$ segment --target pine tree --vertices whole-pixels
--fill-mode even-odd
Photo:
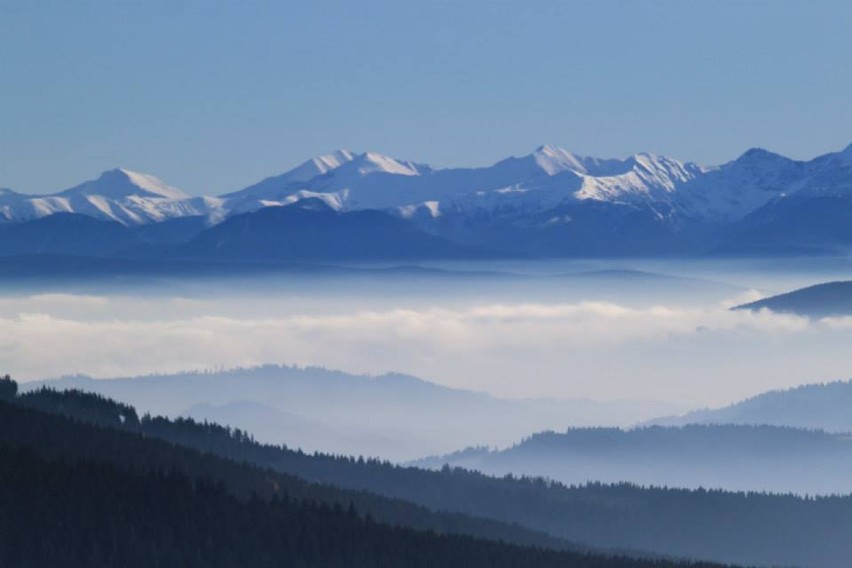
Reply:
[[[17,394],[18,386],[16,382],[12,379],[10,375],[6,374],[5,376],[0,377],[0,400],[13,400]]]

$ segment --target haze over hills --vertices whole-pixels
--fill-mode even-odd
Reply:
[[[614,428],[575,428],[560,432],[541,432],[505,449],[471,448],[448,455],[414,461],[413,465],[436,468],[444,466],[462,467],[497,476],[508,474],[545,477],[569,484],[581,484],[596,481],[607,483],[629,482],[645,486],[722,489],[732,491],[763,491],[814,495],[847,494],[852,492],[852,440],[849,435],[784,427],[717,424],[689,425],[679,427],[652,426],[625,430]]]
[[[486,443],[504,445],[539,430],[577,425],[607,424],[629,425],[663,413],[669,405],[644,401],[599,402],[588,400],[511,400],[495,398],[483,393],[448,388],[405,375],[393,374],[374,377],[315,368],[268,366],[225,371],[158,375],[118,379],[93,379],[85,377],[70,377],[44,382],[22,383],[21,388],[28,391],[45,384],[58,389],[82,389],[131,403],[142,411],[172,416],[191,416],[249,430],[260,440],[305,449],[407,460],[434,453],[450,451],[461,445]]]
[[[204,220],[158,244],[165,245],[184,243],[197,235],[200,240],[222,242],[212,226],[239,215],[252,215],[269,207],[321,202],[328,210],[342,213],[332,222],[318,222],[315,233],[283,230],[273,238],[304,245],[304,256],[309,254],[319,231],[344,257],[344,244],[357,233],[349,214],[369,210],[396,235],[402,249],[422,250],[422,242],[435,237],[455,242],[455,248],[445,244],[431,252],[452,258],[473,247],[501,255],[562,256],[677,254],[778,254],[804,252],[833,253],[852,245],[852,233],[844,222],[852,208],[852,148],[800,162],[760,149],[750,150],[735,160],[717,167],[705,167],[649,153],[640,153],[625,159],[604,159],[581,156],[556,147],[543,146],[526,156],[508,158],[488,167],[441,169],[372,152],[356,153],[344,150],[310,160],[287,172],[219,197],[191,197],[150,175],[119,169],[106,172],[96,179],[53,195],[35,196],[4,190],[0,196],[0,215],[8,224],[22,224],[60,213],[82,215],[135,228],[183,218]],[[275,216],[263,212],[257,220],[247,217],[242,222],[256,225]],[[35,241],[45,227],[39,224],[30,230]],[[359,252],[349,250],[346,259],[368,258]],[[183,250],[166,246],[165,257]],[[289,221],[281,219],[272,226],[281,227]],[[102,254],[117,254],[118,250],[103,250]],[[252,249],[240,249],[237,255],[244,255]],[[114,228],[104,225],[105,236]],[[274,254],[262,260],[276,261]]]
[[[789,389],[769,391],[718,409],[701,409],[679,416],[665,417],[649,421],[648,424],[667,426],[675,426],[689,424],[725,424],[770,425],[822,430],[837,433],[852,433],[852,380],[804,385]]]
[[[95,483],[96,491],[114,487],[115,499],[102,502],[106,512],[136,493],[127,491],[139,472],[171,470],[170,479],[184,475],[203,488],[205,480],[219,483],[220,490],[240,498],[254,494],[261,502],[283,493],[290,499],[307,499],[321,506],[354,503],[356,512],[370,514],[377,522],[453,535],[474,535],[480,538],[585,552],[584,561],[598,567],[597,549],[604,548],[641,559],[613,558],[631,565],[668,566],[669,560],[652,557],[647,553],[686,558],[708,558],[723,562],[772,566],[793,565],[820,568],[844,568],[850,553],[849,529],[852,525],[850,497],[804,498],[796,496],[699,490],[695,491],[598,484],[571,487],[538,479],[496,478],[458,469],[431,471],[342,456],[307,454],[287,448],[257,444],[247,433],[189,421],[139,415],[133,407],[78,391],[63,393],[46,390],[28,393],[9,401],[6,389],[0,392],[0,442],[4,447],[27,450],[8,463],[18,463],[16,483],[45,471],[45,467],[20,471],[33,454],[48,463],[74,463],[92,474],[90,464],[111,465],[127,478],[115,477],[109,486]],[[124,527],[129,521],[144,522],[160,508],[147,497],[145,507],[135,507],[135,515],[118,515],[112,527]],[[47,515],[77,494],[39,504],[20,518],[30,519],[34,510]],[[54,468],[44,481],[68,480]],[[83,527],[92,517],[82,516]]]

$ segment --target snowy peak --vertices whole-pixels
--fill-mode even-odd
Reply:
[[[622,163],[622,168],[609,175],[585,175],[580,189],[575,195],[577,199],[627,203],[639,203],[652,204],[655,210],[660,209],[659,205],[665,205],[667,210],[676,198],[676,193],[680,187],[705,173],[705,169],[691,162],[683,162],[651,153],[640,153],[632,156]]]
[[[541,170],[551,176],[567,171],[571,171],[578,174],[594,176],[610,176],[626,173],[630,168],[630,163],[626,160],[600,158],[575,154],[557,146],[547,145],[542,145],[533,152],[530,156]]]
[[[542,145],[535,150],[531,156],[535,162],[547,175],[551,176],[567,170],[573,171],[579,173],[588,173],[587,165],[583,162],[587,159],[556,146],[546,145]]]
[[[362,176],[377,173],[407,176],[417,176],[432,171],[431,167],[408,161],[396,159],[376,152],[366,152],[353,155],[352,160],[337,170],[331,173],[332,176],[352,175],[353,174]]]
[[[371,209],[393,211],[404,217],[429,222],[440,217],[447,226],[466,216],[476,222],[490,219],[519,224],[554,207],[572,206],[582,201],[602,202],[651,212],[659,221],[671,220],[682,227],[694,223],[736,223],[759,209],[795,194],[802,199],[829,196],[852,198],[852,147],[801,162],[756,147],[720,167],[707,168],[652,153],[639,153],[625,159],[603,159],[576,154],[554,145],[541,145],[528,155],[507,158],[487,167],[440,169],[370,151],[360,153],[343,149],[307,160],[293,169],[219,198],[190,197],[153,176],[121,168],[105,172],[98,177],[55,195],[32,196],[0,191],[0,220],[21,221],[63,212],[88,215],[131,225],[158,222],[178,217],[204,216],[211,222],[270,206],[283,206],[315,198],[336,211]]]
[[[794,161],[782,155],[767,150],[763,148],[756,147],[749,149],[730,164],[738,164],[750,166],[769,167],[786,164]]]
[[[327,175],[336,175],[345,171],[365,175],[377,172],[400,175],[419,175],[422,170],[431,170],[426,166],[419,165],[409,161],[398,160],[376,152],[355,153],[345,149],[341,149],[329,154],[317,157],[307,161],[280,176],[269,178],[288,183],[301,182],[307,182],[316,177]]]
[[[304,182],[338,168],[347,163],[355,159],[355,154],[345,149],[341,149],[334,152],[311,159],[303,163],[279,177],[288,182]]]
[[[397,159],[373,152],[355,153],[344,149],[308,160],[295,168],[277,176],[272,176],[241,190],[223,195],[222,198],[279,202],[301,191],[312,191],[319,187],[324,192],[338,192],[346,189],[350,184],[374,173],[404,176],[416,176],[433,171],[431,167]]]
[[[663,183],[668,189],[672,189],[678,184],[687,182],[705,173],[707,169],[692,162],[683,162],[668,157],[650,153],[639,153],[632,156],[627,161],[632,170],[637,170]]]
[[[97,179],[88,181],[60,193],[59,195],[64,197],[83,196],[100,196],[113,199],[127,198],[135,196],[149,198],[159,198],[175,200],[185,199],[189,197],[180,190],[168,185],[158,178],[151,175],[120,168],[116,168],[102,173]]]
[[[852,167],[852,144],[850,144],[840,152],[836,154],[837,159],[839,163],[842,167]]]

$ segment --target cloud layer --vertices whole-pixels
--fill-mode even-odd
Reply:
[[[104,377],[273,362],[320,365],[358,372],[404,371],[450,385],[489,391],[499,395],[653,399],[711,405],[767,388],[846,376],[848,365],[838,349],[852,337],[852,318],[834,318],[816,322],[790,315],[728,311],[726,304],[691,308],[656,305],[638,308],[606,302],[552,303],[501,303],[337,309],[302,309],[307,303],[290,299],[257,298],[239,301],[52,295],[0,299],[0,354],[6,370],[23,380],[78,373]]]

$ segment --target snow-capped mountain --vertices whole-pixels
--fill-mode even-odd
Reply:
[[[139,225],[159,222],[178,217],[197,216],[217,217],[221,202],[219,198],[191,197],[153,176],[119,168],[102,173],[98,178],[52,195],[34,196],[8,191],[0,193],[0,216],[11,222],[20,222],[41,218],[57,213],[76,213],[104,220],[114,221],[127,225]]]
[[[480,246],[499,246],[539,254],[553,254],[581,249],[588,242],[599,252],[613,247],[624,252],[624,241],[637,251],[651,241],[664,248],[667,241],[681,240],[677,249],[741,248],[746,241],[770,249],[782,242],[789,250],[805,243],[808,249],[852,245],[852,231],[846,231],[848,212],[852,212],[852,147],[802,162],[756,148],[721,166],[707,167],[650,153],[639,153],[625,159],[604,159],[575,154],[558,147],[545,145],[524,156],[506,158],[486,167],[441,169],[372,152],[338,151],[306,161],[291,170],[219,197],[191,197],[153,176],[124,169],[111,170],[90,181],[52,195],[33,196],[0,189],[0,218],[16,224],[60,213],[79,214],[134,227],[187,217],[200,217],[212,226],[234,215],[249,213],[271,206],[286,206],[309,198],[339,212],[380,210],[407,220],[434,234]]]
[[[346,209],[386,208],[388,202],[398,198],[395,188],[400,178],[416,177],[432,172],[431,167],[392,158],[373,152],[357,154],[344,149],[310,160],[283,174],[267,178],[258,183],[241,190],[223,196],[228,202],[228,210],[244,212],[271,205],[286,205],[303,198],[318,198],[335,208]],[[377,194],[387,194],[370,196],[371,191]],[[385,191],[382,186],[392,186]]]
[[[410,218],[416,211],[424,209],[433,217],[450,208],[512,211],[520,213],[544,210],[565,201],[590,199],[623,202],[652,202],[672,192],[679,185],[705,172],[700,166],[650,154],[639,154],[625,160],[595,158],[577,155],[555,146],[541,146],[530,155],[505,159],[489,167],[438,169],[373,153],[356,154],[343,150],[305,162],[293,170],[225,196],[230,210],[243,212],[274,204],[287,204],[299,199],[323,196],[327,204],[346,210],[369,209],[393,209]]]

